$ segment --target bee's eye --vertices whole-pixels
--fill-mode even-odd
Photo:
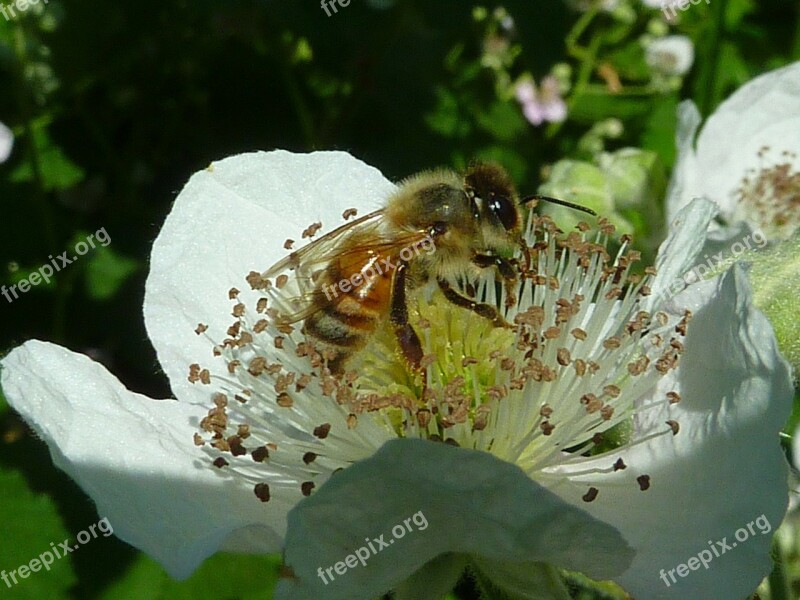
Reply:
[[[511,230],[517,226],[518,216],[514,206],[510,200],[503,196],[491,196],[488,202],[488,208],[491,213],[497,217],[506,230]]]
[[[438,221],[433,223],[429,230],[429,235],[432,237],[438,237],[442,235],[446,232],[447,228],[447,224],[442,221]]]

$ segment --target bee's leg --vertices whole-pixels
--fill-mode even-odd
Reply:
[[[482,268],[496,267],[503,278],[508,281],[512,281],[516,279],[516,274],[513,265],[516,261],[513,259],[510,260],[500,256],[485,254],[475,254],[472,258],[472,262],[476,265]]]
[[[460,307],[466,308],[474,312],[480,316],[490,320],[494,326],[499,327],[511,328],[511,326],[494,306],[488,304],[476,302],[460,294],[452,288],[450,284],[446,280],[439,278],[437,281],[440,288],[448,301]]]
[[[408,264],[404,261],[400,261],[396,268],[392,282],[392,293],[390,313],[390,319],[402,353],[409,365],[418,372],[422,372],[421,364],[423,356],[423,350],[419,337],[409,322],[406,295],[406,275]]]

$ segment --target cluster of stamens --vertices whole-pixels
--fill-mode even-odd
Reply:
[[[785,150],[781,155],[781,161],[774,164],[762,166],[760,170],[752,170],[744,177],[736,194],[738,203],[736,213],[738,218],[759,224],[771,239],[788,239],[800,228],[800,171],[796,170],[797,155]],[[770,147],[762,147],[757,154],[762,164],[771,151]]]
[[[657,383],[678,367],[691,312],[678,316],[642,310],[654,269],[638,275],[631,272],[639,256],[625,236],[613,261],[606,248],[614,227],[601,218],[597,234],[584,224],[565,236],[548,217],[530,215],[523,249],[515,262],[517,281],[500,283],[489,269],[477,282],[459,282],[462,292],[474,292],[475,299],[498,308],[510,327],[495,327],[489,320],[447,302],[440,294],[415,296],[410,305],[411,320],[426,352],[420,370],[411,369],[402,358],[390,327],[377,330],[368,346],[352,358],[343,374],[330,373],[327,356],[302,335],[300,323],[287,324],[278,308],[293,287],[289,276],[270,281],[253,271],[246,277],[254,301],[248,306],[237,289],[230,290],[234,320],[222,342],[214,345],[214,355],[226,365],[215,375],[197,365],[190,366],[189,381],[213,387],[213,405],[194,439],[211,455],[214,465],[250,481],[257,497],[266,502],[279,489],[306,496],[334,472],[369,456],[390,438],[417,437],[486,451],[517,465],[543,484],[557,476],[553,469],[592,455],[608,456],[607,473],[628,469],[632,485],[648,490],[651,478],[630,468],[615,451],[663,435],[677,435],[679,423],[666,419],[662,428],[629,441],[624,433],[640,413],[680,401],[677,390],[656,396]],[[594,465],[586,474],[596,474],[596,483],[587,484],[584,501],[596,499],[603,475]],[[201,324],[196,333],[207,335]]]

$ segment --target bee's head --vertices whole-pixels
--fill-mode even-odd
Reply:
[[[518,204],[518,195],[508,173],[499,165],[492,163],[474,163],[467,170],[464,176],[465,191],[471,203],[475,219],[479,222],[484,241],[488,249],[503,251],[512,248],[519,237],[521,225],[521,216]]]

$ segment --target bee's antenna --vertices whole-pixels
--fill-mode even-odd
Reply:
[[[540,200],[564,206],[590,214],[597,217],[597,213],[593,210],[587,207],[566,201],[550,197],[539,195],[537,194],[528,196],[521,199],[520,204],[525,204],[534,200]]]

